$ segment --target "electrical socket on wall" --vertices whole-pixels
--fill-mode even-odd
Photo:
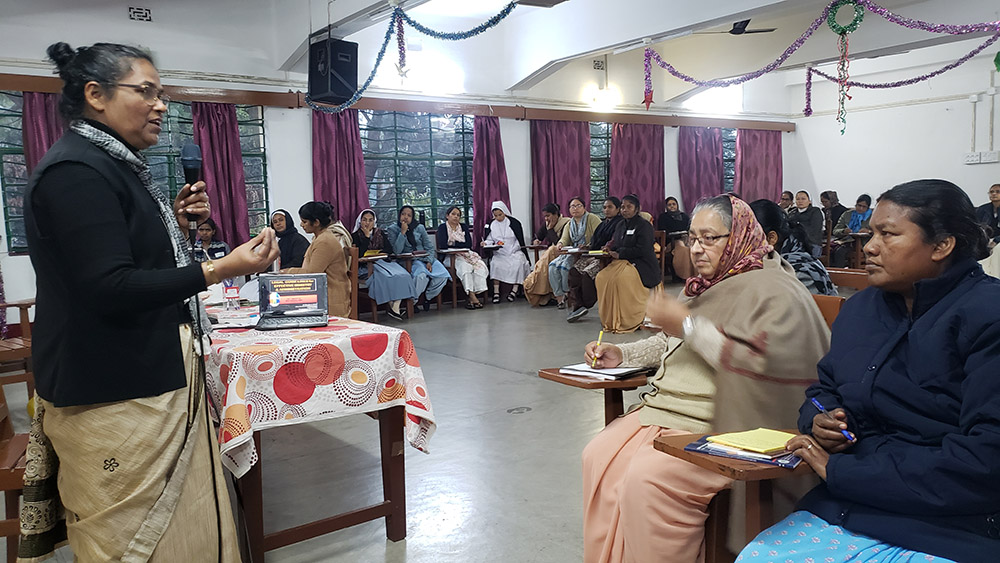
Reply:
[[[977,164],[981,162],[981,157],[979,152],[970,152],[966,153],[965,152],[964,161],[965,164]]]
[[[1000,162],[1000,151],[984,151],[980,153],[980,163],[995,163]]]

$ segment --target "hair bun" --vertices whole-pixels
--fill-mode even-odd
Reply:
[[[46,51],[49,59],[55,63],[60,70],[64,69],[73,59],[76,55],[76,53],[70,45],[64,42],[58,42],[49,46]]]

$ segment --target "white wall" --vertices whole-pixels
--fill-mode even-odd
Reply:
[[[297,211],[301,205],[314,199],[313,194],[311,131],[311,110],[305,109],[268,108],[264,109],[265,133],[265,142],[267,157],[269,204],[270,210],[284,209],[290,212],[297,225],[298,218]],[[349,218],[341,218],[346,222]]]
[[[540,210],[531,210],[531,187],[530,122],[510,119],[500,119],[501,144],[503,149],[509,187],[511,212],[514,216],[520,220],[525,230],[524,236],[529,239],[534,228],[535,217],[541,217]]]
[[[842,136],[836,118],[837,86],[824,80],[812,84],[814,116],[795,118],[797,130],[783,137],[784,190],[806,189],[816,201],[820,190],[837,190],[842,203],[849,206],[863,192],[875,197],[894,185],[918,178],[943,178],[962,187],[976,205],[986,202],[988,187],[1000,180],[1000,163],[964,165],[965,152],[989,150],[989,116],[991,100],[995,114],[994,136],[998,136],[995,122],[1000,120],[1000,101],[982,95],[990,85],[991,74],[998,85],[1000,80],[993,68],[993,49],[954,71],[917,85],[878,91],[852,89],[848,108],[846,133]],[[852,63],[852,75],[866,82],[896,81],[927,73],[957,59],[980,41],[925,49],[921,52]],[[804,73],[797,72],[784,89],[777,87],[774,95],[788,100],[790,111],[801,112],[804,102]],[[967,97],[980,93],[976,111],[976,142],[973,150],[973,106]],[[992,150],[1000,148],[996,141]]]

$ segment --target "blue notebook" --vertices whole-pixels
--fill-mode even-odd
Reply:
[[[722,457],[767,464],[793,469],[803,460],[797,456],[790,453],[774,457],[767,456],[763,454],[759,454],[752,452],[746,452],[733,448],[719,445],[707,441],[707,435],[694,442],[685,446],[684,450]]]

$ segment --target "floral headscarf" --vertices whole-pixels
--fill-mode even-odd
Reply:
[[[729,195],[732,206],[732,223],[727,244],[720,258],[719,266],[711,280],[697,275],[687,279],[684,292],[688,297],[696,297],[712,286],[731,276],[762,268],[764,255],[772,251],[773,247],[766,242],[766,236],[748,204],[741,199]]]

